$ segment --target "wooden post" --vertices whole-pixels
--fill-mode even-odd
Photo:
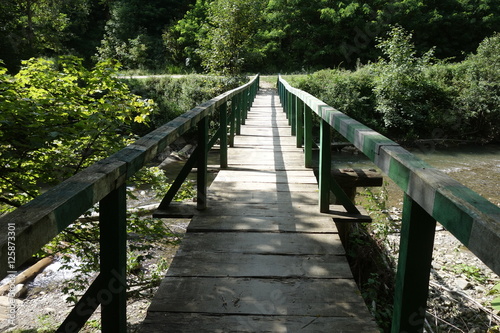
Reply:
[[[292,103],[293,97],[294,96],[290,93],[292,92],[287,91],[287,113],[288,125],[290,126],[292,125],[293,101]]]
[[[312,157],[312,146],[313,142],[312,135],[312,112],[309,106],[308,107],[304,102],[304,148],[305,168],[313,168]]]
[[[428,289],[436,222],[427,212],[410,197],[404,193],[404,199],[400,247],[396,280],[396,286],[394,302],[393,318],[391,332],[395,333],[404,332],[423,332],[425,313],[428,293]]]
[[[330,130],[330,126],[327,121],[321,118],[320,133],[320,150],[319,173],[319,193],[320,197],[319,200],[320,212],[325,213],[329,211],[330,199],[330,181],[331,159],[331,149],[330,145],[331,139]]]
[[[235,112],[236,114],[236,96],[233,96],[232,101],[231,99],[231,104],[230,121],[229,119],[230,125],[229,145],[229,147],[234,147],[235,126],[236,117]]]
[[[244,91],[240,94],[241,101],[240,99],[240,107],[241,105],[240,112],[240,123],[241,125],[245,125],[246,118],[246,114],[245,110],[246,106],[247,93],[248,92]]]
[[[305,105],[303,101],[299,98],[297,98],[296,107],[296,147],[298,148],[302,147],[304,139],[304,111]]]
[[[97,293],[97,302],[101,303],[102,332],[121,332],[125,333],[127,329],[126,306],[126,235],[126,185],[122,185],[110,193],[100,201],[100,213],[99,217],[100,237],[100,268],[102,280],[101,288]]]
[[[236,135],[240,135],[241,133],[241,117],[242,101],[242,97],[241,93],[240,93],[235,96],[235,117],[236,121],[235,125],[236,129]]]
[[[208,133],[208,116],[203,117],[198,124],[198,148],[199,157],[198,155],[197,174],[197,209],[202,210],[206,209],[207,205],[207,155]]]
[[[290,104],[291,102],[290,115],[290,120],[289,122],[291,126],[291,135],[294,136],[296,135],[297,131],[297,96],[291,94],[291,99]]]
[[[219,107],[220,129],[221,129],[220,134],[220,168],[223,169],[227,168],[228,164],[228,158],[227,153],[228,155],[227,136],[227,102],[225,102]]]

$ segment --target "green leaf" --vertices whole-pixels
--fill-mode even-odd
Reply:
[[[492,300],[491,304],[492,308],[496,310],[496,311],[500,311],[500,296]]]

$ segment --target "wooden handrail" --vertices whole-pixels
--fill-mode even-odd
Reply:
[[[320,195],[320,204],[328,205],[329,187],[321,184],[327,180],[321,180],[322,167],[330,169],[329,149],[330,151],[329,130],[323,129],[324,125],[332,127],[362,152],[404,191],[403,224],[395,300],[395,311],[393,325],[393,332],[406,331],[417,331],[423,324],[422,311],[425,307],[428,285],[428,276],[431,265],[435,221],[438,221],[494,272],[500,275],[500,208],[462,184],[421,160],[395,142],[337,110],[308,93],[293,87],[280,76],[278,80],[278,89],[282,103],[297,131],[304,125],[299,122],[293,122],[302,113],[307,117],[308,112],[315,112],[321,119],[322,137],[325,136],[325,145],[321,149],[320,155],[327,160],[320,164]],[[403,323],[411,314],[416,325],[408,325]],[[425,295],[416,302],[419,293]],[[305,135],[311,130],[304,126]],[[305,145],[306,154],[310,145]],[[424,290],[419,285],[426,285]],[[324,175],[328,177],[325,170]]]
[[[108,285],[118,279],[121,284],[125,277],[123,257],[125,253],[124,240],[124,213],[126,209],[126,203],[123,198],[126,180],[137,172],[176,139],[190,129],[197,128],[200,121],[211,115],[220,107],[235,99],[251,102],[257,93],[259,82],[259,74],[246,84],[218,96],[194,108],[137,140],[137,141],[105,159],[101,160],[14,211],[0,218],[0,278],[4,277],[32,257],[35,253],[80,216],[100,202],[101,208],[101,237],[103,230],[117,231],[116,237],[107,235],[108,239],[120,238],[114,246],[118,247],[110,249],[101,249],[101,261],[105,261],[109,267],[101,268],[101,273],[91,289],[95,296],[106,291],[113,293],[113,289],[120,289],[118,300],[121,309],[104,320],[105,312],[103,310],[103,332],[126,332],[126,321],[123,317],[124,311],[125,291],[117,287],[109,289]],[[68,320],[66,328],[74,329],[75,321]],[[103,204],[114,208],[116,214],[110,213]],[[249,105],[241,105],[243,114]],[[62,325],[59,331],[66,330]],[[102,254],[107,250],[110,254]],[[119,326],[115,320],[120,320]]]

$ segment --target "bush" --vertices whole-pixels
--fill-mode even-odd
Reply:
[[[327,104],[332,106],[349,116],[379,131],[383,131],[383,128],[380,116],[375,113],[375,96],[373,92],[374,86],[374,78],[371,66],[366,66],[354,72],[343,70],[325,70],[317,72],[309,76],[305,79],[299,80],[297,84],[298,88],[308,92],[315,96]]]
[[[498,141],[500,138],[500,32],[493,36],[484,40],[479,46],[476,53],[468,56],[465,62],[466,68],[464,76],[463,88],[460,93],[457,103],[459,108],[467,115],[469,123],[471,134],[481,137],[484,141]]]
[[[394,27],[388,39],[380,42],[379,46],[388,59],[379,61],[379,68],[375,90],[377,103],[376,110],[381,113],[386,127],[391,134],[404,140],[411,140],[430,136],[438,123],[432,124],[433,117],[439,119],[439,115],[444,114],[451,106],[451,102],[446,93],[440,85],[426,76],[424,71],[431,65],[433,49],[419,58],[416,54],[415,48],[411,41],[412,35],[405,32],[402,28]]]
[[[136,127],[137,134],[143,135],[188,111],[197,105],[221,94],[226,91],[233,89],[243,84],[247,81],[247,77],[230,77],[208,76],[188,75],[180,78],[173,78],[168,76],[160,77],[153,77],[145,79],[132,79],[126,81],[133,93],[155,101],[158,106],[159,111],[150,116],[151,122]]]
[[[409,34],[402,29],[397,27],[392,30],[389,39],[382,41],[379,46],[388,58],[360,68],[356,71],[334,70],[323,70],[310,75],[292,79],[294,85],[308,92],[346,114],[372,128],[396,140],[410,142],[420,139],[430,139],[439,142],[449,140],[472,140],[484,142],[500,141],[500,33],[485,39],[480,45],[476,53],[468,56],[465,61],[458,63],[433,63],[432,50],[422,56],[417,56]]]

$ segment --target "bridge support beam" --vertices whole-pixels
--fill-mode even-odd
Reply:
[[[206,209],[207,205],[207,159],[208,153],[207,149],[208,141],[208,117],[203,117],[198,124],[198,155],[199,153],[197,164],[197,209],[202,210]]]
[[[304,115],[304,150],[305,168],[313,168],[312,155],[312,148],[313,144],[312,133],[312,112],[310,108],[304,102],[304,111],[303,109]]]
[[[100,231],[100,247],[101,251],[100,260],[100,275],[102,278],[102,284],[101,288],[97,293],[97,300],[101,305],[101,319],[102,333],[127,332],[126,303],[126,235],[126,185],[124,184],[109,194],[100,201],[100,215],[99,219]]]
[[[303,130],[304,122],[304,103],[301,99],[297,98],[296,99],[296,105],[295,103],[296,109],[295,111],[296,115],[296,147],[298,148],[302,147],[303,143],[304,129]]]
[[[410,197],[404,193],[404,200],[402,224],[400,248],[396,280],[393,317],[391,332],[396,333],[402,332],[413,333],[422,332],[424,324],[431,264],[436,222],[425,210]]]
[[[228,160],[227,129],[227,104],[225,101],[219,108],[220,133],[220,168],[223,169],[227,168],[228,164]]]
[[[330,145],[331,139],[330,126],[327,121],[321,118],[320,131],[320,150],[319,173],[319,200],[320,212],[324,213],[329,212],[330,198],[330,184],[331,162],[331,150]]]

